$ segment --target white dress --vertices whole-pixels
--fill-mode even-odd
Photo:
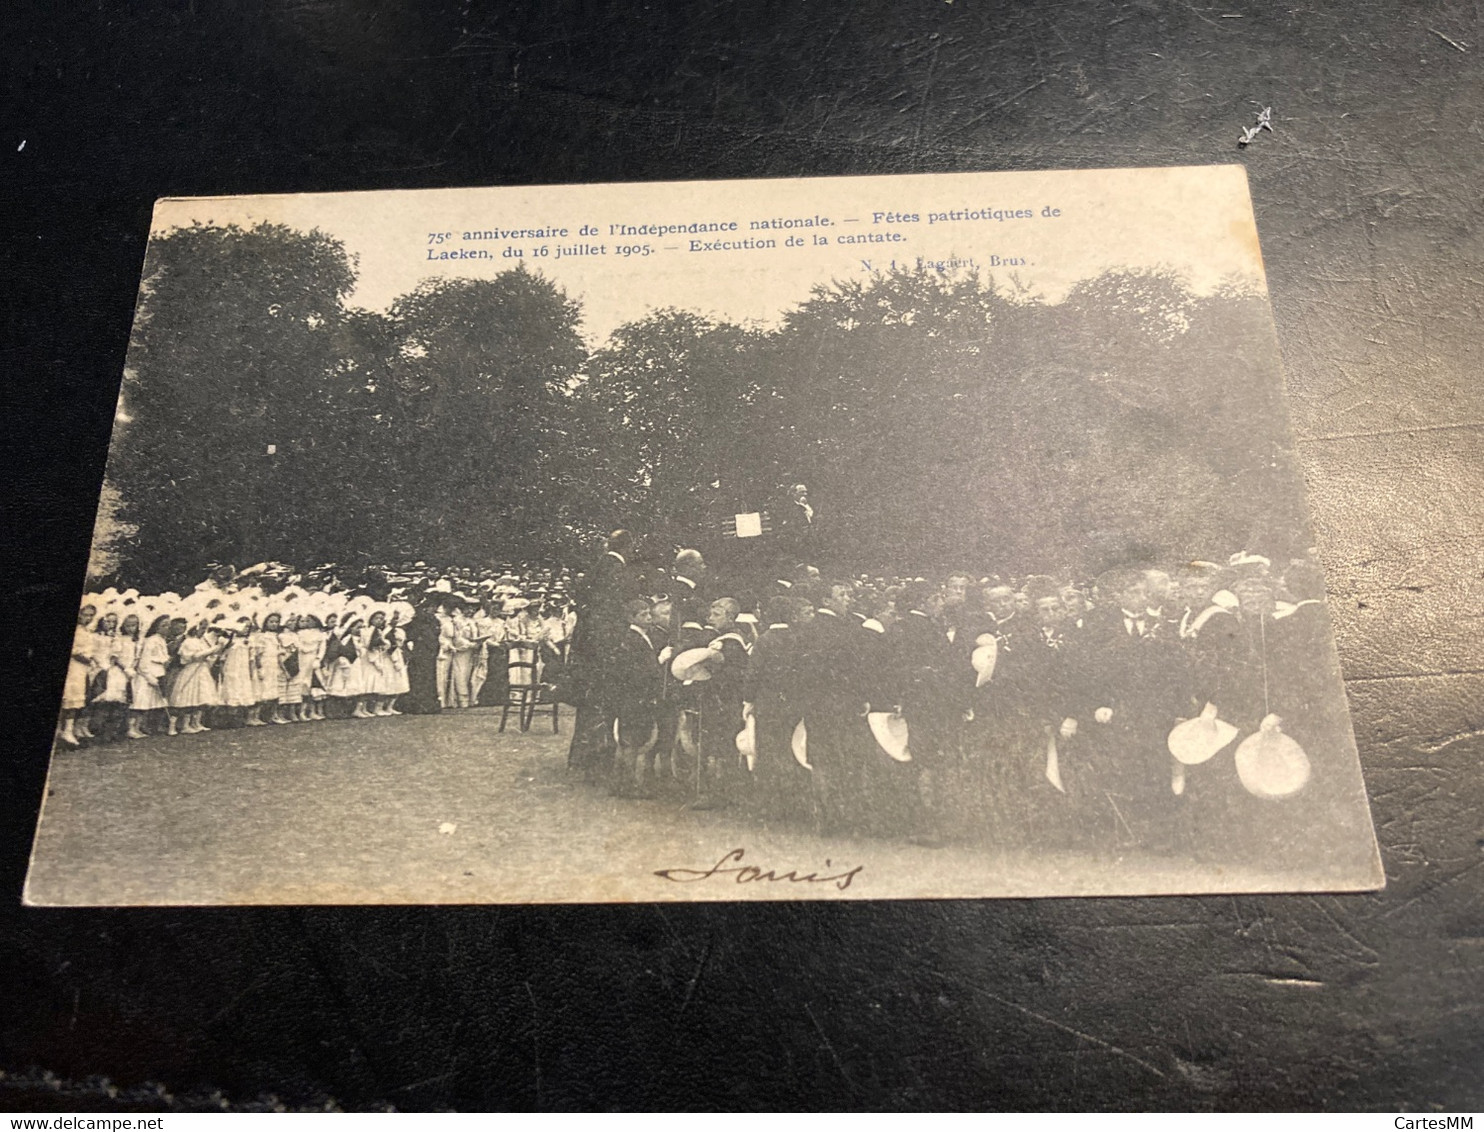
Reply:
[[[379,630],[367,627],[363,632],[363,694],[377,696],[391,695],[392,676],[391,645],[386,629]]]
[[[407,693],[410,689],[405,650],[407,635],[403,629],[397,627],[387,632],[391,642],[390,658],[391,670],[390,685],[384,695],[397,696]]]
[[[352,633],[348,639],[355,644],[358,653],[356,661],[353,662],[344,656],[338,656],[321,669],[327,694],[333,697],[353,697],[363,694],[360,667],[362,650],[358,638],[358,633]],[[336,636],[345,639],[343,634],[337,633]]]
[[[131,708],[137,711],[150,711],[167,707],[167,701],[162,688],[169,661],[169,648],[163,634],[148,636],[141,642],[138,660],[130,686]]]
[[[92,658],[94,649],[93,634],[86,626],[78,625],[75,630],[64,686],[61,706],[63,710],[79,710],[87,705],[88,686],[92,670]]]
[[[172,708],[190,710],[219,703],[216,682],[211,670],[216,648],[203,638],[188,636],[181,642],[179,653],[182,666],[170,690],[169,704]]]
[[[255,702],[277,702],[280,692],[281,669],[279,662],[280,648],[277,634],[264,631],[256,631],[249,638],[252,660],[252,674]]]
[[[229,707],[247,707],[258,703],[257,689],[252,674],[253,659],[249,637],[234,636],[226,646],[219,688],[219,703]]]
[[[95,634],[95,669],[104,672],[104,679],[94,698],[96,703],[124,704],[128,702],[129,678],[126,666],[132,659],[133,640],[116,634]]]
[[[323,688],[318,686],[314,678],[322,663],[327,635],[323,629],[307,626],[298,631],[295,643],[299,658],[299,680],[301,687],[301,696],[307,698],[322,698],[324,694]]]
[[[278,691],[277,700],[279,704],[292,705],[302,703],[304,696],[304,690],[299,678],[304,671],[299,662],[297,631],[292,632],[284,630],[277,635],[279,650],[278,677]],[[295,670],[292,674],[287,670],[292,656]]]

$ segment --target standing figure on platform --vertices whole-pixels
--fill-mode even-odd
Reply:
[[[818,553],[817,527],[819,515],[815,507],[810,501],[807,484],[797,483],[789,488],[783,501],[776,506],[773,518],[775,540],[780,558],[780,568],[790,572],[796,564],[815,561]]]

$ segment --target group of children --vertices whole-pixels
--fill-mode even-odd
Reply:
[[[111,590],[86,595],[80,610],[65,681],[58,738],[65,745],[205,732],[215,726],[268,726],[323,720],[327,714],[359,718],[400,714],[396,702],[408,689],[405,623],[412,617],[412,606],[401,602],[381,603],[368,596],[288,588],[272,595],[257,587],[223,589],[206,583],[186,597]]]

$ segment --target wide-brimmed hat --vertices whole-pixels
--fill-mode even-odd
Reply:
[[[976,687],[981,687],[991,679],[996,665],[998,649],[998,641],[992,636],[985,634],[979,638],[982,642],[986,636],[989,642],[978,644],[971,654],[970,661],[976,675]]]
[[[880,746],[894,761],[903,762],[911,761],[911,756],[908,748],[909,738],[908,724],[903,716],[896,712],[875,711],[867,713],[867,721],[873,735]]]
[[[1235,763],[1239,778],[1244,788],[1257,797],[1272,800],[1283,799],[1299,792],[1308,782],[1311,771],[1310,762],[1302,747],[1294,740],[1282,732],[1279,718],[1271,713],[1262,721],[1259,731],[1241,742],[1235,753]]]
[[[670,664],[670,672],[675,679],[687,682],[711,680],[712,674],[706,666],[707,662],[716,658],[720,654],[708,647],[700,647],[685,650],[675,655]]]
[[[756,758],[756,721],[754,716],[749,715],[746,720],[742,729],[737,735],[735,741],[738,752],[750,760]]]
[[[1197,718],[1182,721],[1173,727],[1167,739],[1167,747],[1175,759],[1185,765],[1199,765],[1208,761],[1235,738],[1238,728],[1217,718],[1217,710],[1214,705],[1208,705]]]
[[[813,770],[812,766],[807,760],[807,729],[804,721],[800,720],[794,729],[791,739],[791,750],[794,757],[799,764],[808,769]]]

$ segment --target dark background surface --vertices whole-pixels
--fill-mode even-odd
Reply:
[[[1484,384],[1479,381],[1484,148],[1484,19],[1475,3],[1040,3],[508,3],[192,3],[10,6],[0,18],[0,280],[10,533],[6,542],[8,738],[0,785],[0,1107],[260,1105],[427,1108],[543,1107],[1466,1108],[1484,1103],[1484,790],[1478,770],[1484,714]],[[153,199],[165,195],[587,181],[1231,162],[1248,166],[1303,461],[1389,887],[1367,896],[746,906],[43,911],[18,907]],[[1268,104],[1277,130],[1239,151],[1237,135]]]

